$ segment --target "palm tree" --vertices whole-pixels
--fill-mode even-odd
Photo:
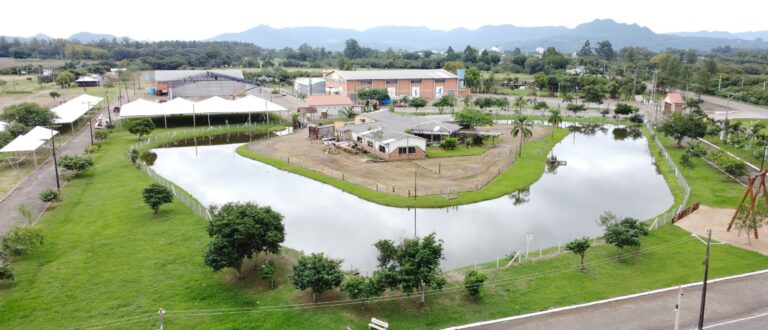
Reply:
[[[521,113],[522,109],[528,102],[523,96],[518,96],[515,100],[514,104],[517,109],[518,109],[518,113]]]
[[[552,124],[553,128],[552,129],[552,138],[554,135],[554,133],[557,127],[562,123],[563,119],[561,115],[559,110],[550,110],[550,115],[547,120],[548,123]]]
[[[703,100],[695,98],[686,98],[685,101],[684,107],[688,109],[690,113],[695,111],[694,110],[700,111],[701,109],[701,105],[703,102]]]
[[[513,122],[513,127],[510,133],[515,137],[520,136],[521,138],[520,143],[520,147],[518,152],[518,156],[522,155],[523,144],[526,138],[531,137],[533,133],[533,123],[529,120],[528,120],[527,116],[521,116]]]

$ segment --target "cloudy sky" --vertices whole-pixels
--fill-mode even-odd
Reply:
[[[547,1],[513,0],[434,1],[420,0],[388,0],[384,1],[348,0],[324,1],[312,0],[270,1],[242,0],[191,1],[161,0],[106,1],[102,0],[12,0],[3,2],[0,23],[0,35],[31,36],[40,33],[63,38],[82,31],[111,34],[142,40],[177,40],[206,39],[225,32],[239,32],[261,24],[274,27],[319,26],[350,28],[361,30],[381,25],[420,26],[445,30],[461,27],[472,29],[485,25],[511,24],[521,26],[536,26],[553,25],[570,27],[599,18],[611,18],[622,23],[635,23],[646,26],[659,33],[702,30],[735,32],[768,30],[768,19],[764,19],[768,8],[768,0],[734,0],[718,2],[681,0],[611,1],[587,0],[551,0]],[[629,4],[641,6],[633,9]]]

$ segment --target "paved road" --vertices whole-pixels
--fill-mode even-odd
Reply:
[[[468,327],[472,329],[576,329],[673,329],[675,314],[674,307],[677,300],[677,288],[673,289],[648,295],[538,315],[489,324]],[[705,320],[705,328],[714,329],[734,329],[745,330],[768,329],[768,272],[754,275],[712,283],[708,287]],[[680,329],[693,329],[697,326],[701,292],[701,285],[685,288],[681,305],[680,322]]]
[[[768,118],[768,108],[760,106],[744,103],[713,96],[701,95],[701,97],[705,102],[702,106],[703,110],[716,119],[725,119],[726,109],[728,109],[728,118]],[[689,93],[684,93],[686,97],[697,97],[695,93],[687,92]]]
[[[36,219],[45,210],[45,204],[40,200],[38,196],[40,192],[48,188],[56,188],[56,182],[52,158],[49,158],[39,166],[19,185],[17,189],[11,192],[4,200],[0,201],[0,234],[4,233],[17,225],[26,224],[26,220],[19,214],[18,209],[19,205],[26,204],[30,209]],[[90,135],[88,125],[84,125],[65,145],[61,146],[57,143],[56,148],[57,156],[61,156],[67,154],[82,154],[87,146],[90,145]]]

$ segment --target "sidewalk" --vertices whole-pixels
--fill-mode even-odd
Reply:
[[[46,206],[39,198],[39,193],[47,188],[56,188],[56,179],[53,166],[53,159],[50,157],[33,171],[28,177],[23,180],[15,190],[8,194],[6,198],[0,202],[0,234],[5,233],[15,226],[26,224],[26,220],[19,214],[18,209],[19,205],[26,204],[32,212],[35,222],[44,211]],[[57,158],[67,154],[82,154],[86,147],[90,145],[90,135],[88,125],[84,125],[65,145],[61,146],[57,144],[56,149]],[[65,182],[61,180],[62,186]]]
[[[675,287],[576,306],[565,307],[552,311],[548,311],[455,327],[450,329],[584,329],[674,329],[675,307],[679,291]],[[768,271],[761,271],[749,275],[711,281],[708,286],[704,327],[720,329],[764,329],[768,321]],[[685,286],[680,311],[680,329],[692,329],[697,327],[701,294],[701,283],[693,283]]]

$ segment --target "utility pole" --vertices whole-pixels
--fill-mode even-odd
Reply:
[[[105,88],[105,95],[107,103],[106,108],[108,116],[109,124],[109,125],[113,125],[110,108],[109,95],[109,89],[107,88]]]
[[[701,303],[698,324],[698,329],[702,330],[704,325],[704,316],[706,299],[706,295],[708,276],[709,261],[711,242],[711,229],[708,230],[708,235],[706,252],[706,256],[704,262],[705,269],[704,272],[704,277],[702,289]]]
[[[89,126],[90,140],[91,145],[95,144],[94,143],[93,136],[93,128],[92,124],[93,118],[90,117],[90,112],[88,115]],[[91,103],[87,103],[88,111],[89,113],[91,109]]]
[[[681,286],[678,293],[677,302],[675,306],[675,319],[674,330],[679,330],[679,318],[680,314],[681,302],[683,294],[683,290]]]
[[[721,88],[722,80],[722,73],[720,73],[719,76],[718,88],[718,92],[720,92]]]
[[[58,190],[59,192],[61,188],[60,183],[58,170],[57,159],[55,148],[55,136],[54,136],[52,128],[51,129],[51,135],[52,151],[52,155],[54,162],[54,168],[56,179],[57,192]]]
[[[655,94],[656,80],[657,70],[654,70],[652,84],[651,104],[653,104],[653,108],[655,111],[654,126],[657,125],[658,119],[658,108],[656,107],[655,100]]]

